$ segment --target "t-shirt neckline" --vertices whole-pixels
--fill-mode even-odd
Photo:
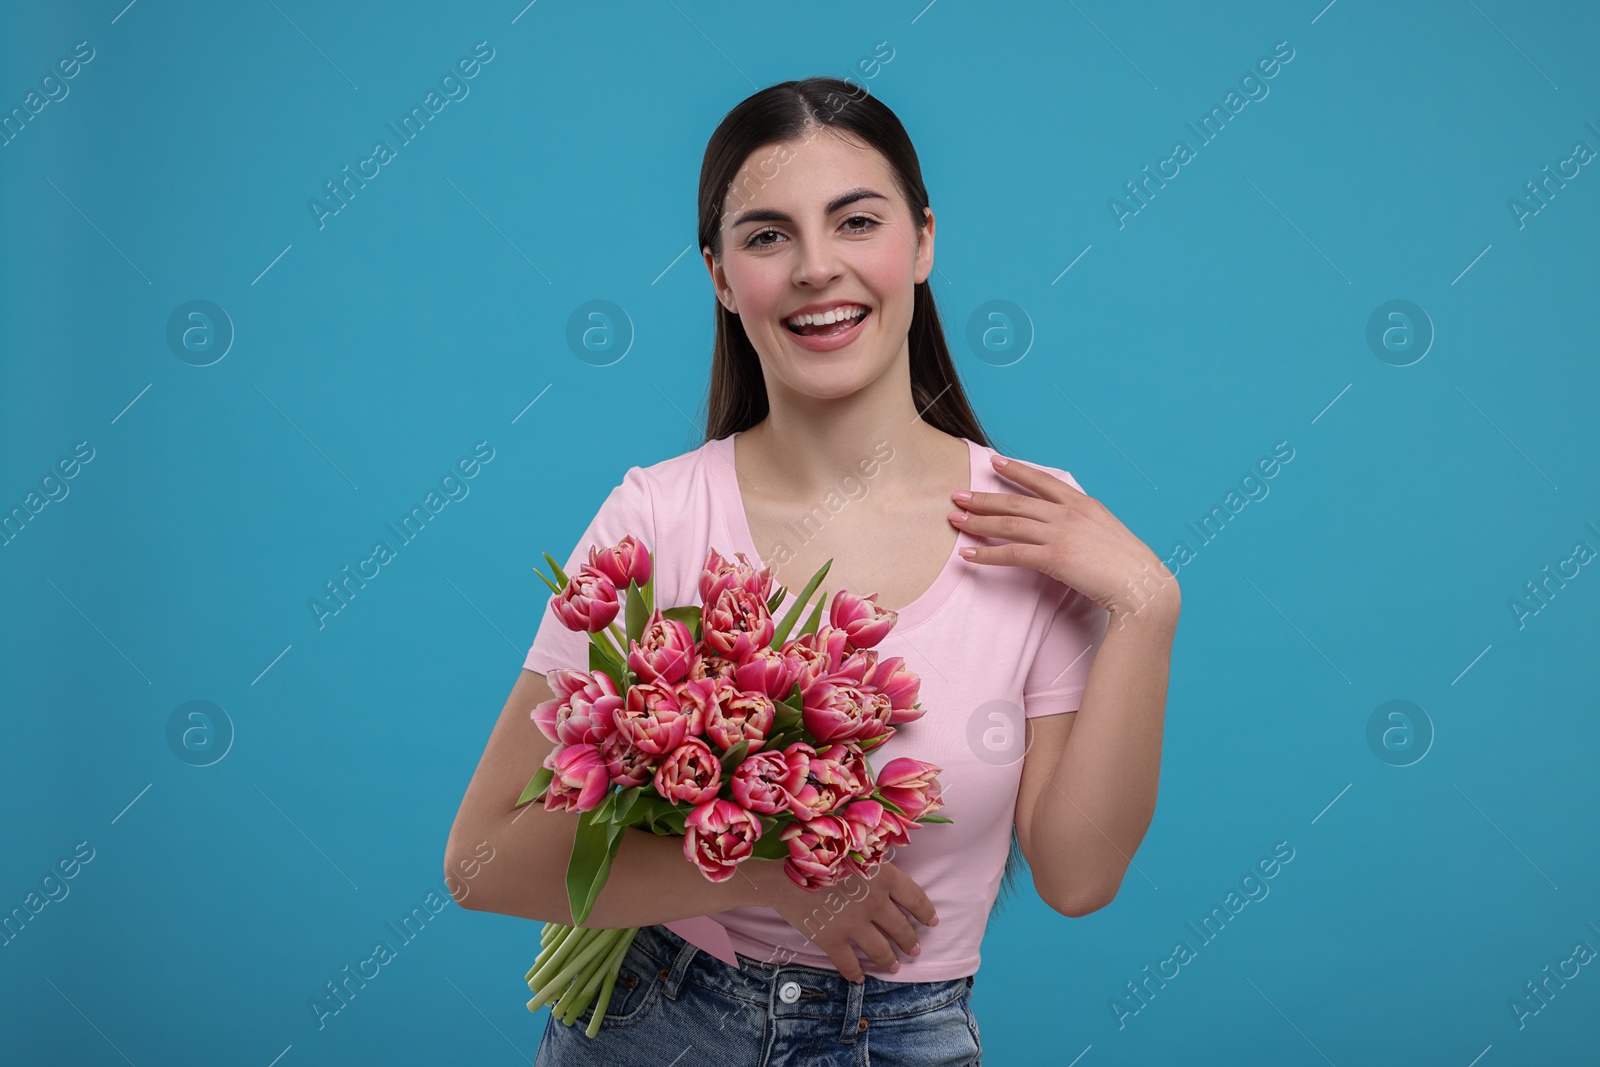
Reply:
[[[743,552],[758,572],[766,565],[754,543],[737,478],[735,462],[734,439],[745,431],[737,431],[731,435],[709,442],[715,457],[713,477],[725,530],[735,553]],[[911,603],[898,610],[894,632],[898,633],[928,621],[975,565],[959,555],[962,548],[977,545],[977,539],[966,531],[957,529],[957,538],[941,570],[930,586]],[[980,446],[963,436],[968,451],[969,467],[969,489],[977,492],[980,478]],[[780,607],[779,615],[791,603],[799,589],[791,587]],[[825,577],[823,587],[829,590],[830,604],[833,591]]]

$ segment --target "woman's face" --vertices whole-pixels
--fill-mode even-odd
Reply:
[[[730,187],[723,208],[721,259],[702,249],[719,300],[739,317],[759,356],[767,382],[808,396],[829,398],[847,395],[874,381],[908,355],[907,338],[912,315],[915,284],[925,281],[932,269],[934,226],[931,208],[918,228],[885,157],[826,128],[810,137],[767,146],[750,154]],[[861,318],[803,326],[804,337],[792,328],[797,312],[865,309]]]

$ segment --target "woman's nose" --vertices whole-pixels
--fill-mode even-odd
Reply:
[[[794,282],[816,288],[820,288],[839,276],[842,272],[840,261],[828,241],[808,241],[803,244],[795,271]]]

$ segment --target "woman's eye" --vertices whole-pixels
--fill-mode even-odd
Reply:
[[[761,248],[774,246],[783,235],[774,229],[769,228],[751,234],[745,244],[745,248]],[[880,225],[875,219],[860,215],[847,218],[843,224],[849,234],[864,234]],[[774,240],[764,240],[771,236]]]

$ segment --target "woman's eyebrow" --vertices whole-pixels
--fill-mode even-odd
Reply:
[[[773,209],[752,209],[737,216],[730,224],[730,230],[750,222],[776,222],[793,223],[792,217],[786,213]],[[848,191],[828,202],[825,208],[825,215],[830,215],[842,208],[858,201],[874,198],[888,200],[885,195],[864,187],[859,187]]]

